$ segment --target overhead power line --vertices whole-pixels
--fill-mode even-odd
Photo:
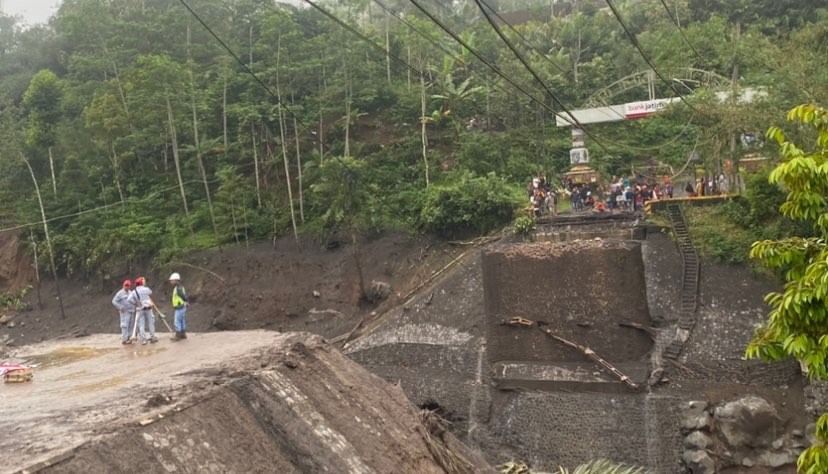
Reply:
[[[610,8],[613,14],[624,30],[634,46],[638,51],[645,61],[659,78],[662,81],[674,92],[674,94],[692,110],[697,113],[699,112],[690,102],[686,100],[676,88],[674,84],[665,77],[657,68],[652,60],[645,52],[635,36],[630,30],[620,13],[614,4],[612,0],[605,0],[607,4]]]
[[[421,71],[406,61],[391,53],[382,46],[376,43],[367,36],[332,13],[320,5],[310,0],[302,0],[306,3],[340,26],[358,37],[371,46],[379,51],[384,55],[386,55],[402,66],[416,74],[426,79],[431,80],[425,73],[425,71]]]
[[[672,12],[669,7],[666,3],[666,0],[660,0],[660,1],[671,20],[678,30],[684,40],[691,49],[695,55],[700,61],[704,61],[700,54],[689,40],[685,34],[679,23],[677,18]]]
[[[306,129],[308,128],[300,118],[282,101],[279,98],[261,78],[253,71],[249,67],[206,23],[184,0],[178,0],[202,26],[236,61],[276,102],[281,108]]]
[[[498,12],[487,3],[481,0],[484,5],[504,24],[525,43],[536,52],[547,62],[564,75],[568,75],[569,72],[565,70],[555,62],[548,58],[545,52],[528,39],[518,30],[501,16]]]
[[[599,145],[599,147],[613,159],[617,159],[602,142],[601,140],[584,127],[584,126],[562,102],[558,97],[544,82],[523,56],[505,35],[487,11],[481,0],[474,0],[488,22],[502,40],[518,59],[524,67],[552,98],[564,112],[568,115],[570,124],[579,128],[588,136]],[[415,0],[411,2],[416,4]]]
[[[421,12],[456,41],[469,51],[473,55],[491,70],[531,100],[552,113],[557,115],[557,112],[550,106],[520,85],[513,79],[490,61],[484,57],[470,45],[470,44],[449,28],[438,18],[416,0],[411,0],[411,3],[415,5]],[[566,117],[561,118],[574,126],[578,122]]]

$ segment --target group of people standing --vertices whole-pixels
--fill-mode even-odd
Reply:
[[[557,216],[557,210],[558,198],[557,194],[551,186],[543,176],[535,176],[527,188],[528,197],[532,206],[533,213],[537,218],[546,213],[550,213]]]
[[[163,320],[164,316],[152,300],[152,291],[147,284],[146,277],[137,277],[133,283],[129,280],[124,281],[121,288],[112,299],[112,303],[119,312],[122,345],[127,345],[139,341],[144,345],[158,342],[155,329],[155,314],[153,310],[157,311]],[[186,331],[186,312],[188,305],[188,300],[185,289],[181,284],[181,276],[177,273],[172,273],[169,279],[170,283],[173,287],[171,302],[174,310],[174,324],[175,330],[172,340],[176,341],[187,338]]]
[[[688,181],[685,187],[685,191],[689,197],[713,196],[720,195],[727,195],[729,191],[729,180],[724,174],[720,174],[716,179],[713,175],[708,178],[698,178],[695,183],[695,186]]]
[[[618,177],[613,177],[610,186],[610,191],[608,195],[609,210],[635,211],[639,211],[643,209],[645,203],[652,200],[671,199],[674,197],[674,187],[672,181],[669,177],[665,176],[661,184],[653,180],[632,180],[628,178],[619,179]]]

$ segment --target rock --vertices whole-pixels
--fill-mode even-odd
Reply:
[[[7,323],[7,327],[10,328],[10,329],[15,327],[15,323],[12,321],[11,321]]]
[[[747,457],[746,457],[742,460],[741,464],[742,466],[747,467],[753,467],[755,464],[755,462],[751,459]]]
[[[775,452],[766,451],[760,454],[757,460],[757,464],[768,466],[775,468],[790,464],[796,464],[797,457],[794,453],[789,451]]]
[[[688,404],[688,409],[693,411],[698,414],[701,414],[701,412],[707,409],[708,405],[709,404],[705,401],[690,401]]]
[[[26,326],[26,322],[24,321],[23,320],[20,324],[21,327],[25,327]]]
[[[373,280],[370,285],[366,292],[366,296],[371,303],[376,303],[382,301],[386,299],[390,296],[391,292],[391,287],[389,283],[380,281]]]
[[[658,384],[662,380],[664,373],[664,369],[661,367],[656,367],[652,372],[647,381],[648,386],[654,386]]]
[[[727,403],[715,409],[714,416],[718,427],[728,443],[734,447],[768,447],[775,438],[775,433],[782,431],[782,424],[774,407],[765,400],[754,396],[748,396],[738,400]]]
[[[792,430],[791,434],[792,434],[793,437],[800,438],[804,437],[804,432],[801,430]]]
[[[805,440],[801,438],[794,438],[791,443],[791,447],[794,449],[803,449],[808,447],[809,446],[806,440]]]
[[[5,324],[9,323],[12,319],[12,316],[8,315],[9,314],[5,314],[1,316],[0,317],[0,324]]]
[[[698,416],[691,416],[683,418],[681,426],[683,430],[711,430],[713,423],[713,417],[708,412],[704,411]]]
[[[805,429],[805,434],[808,444],[811,445],[816,444],[818,440],[815,433],[816,431],[816,423],[809,423]],[[11,342],[8,343],[11,345]]]
[[[715,464],[713,460],[706,451],[692,450],[688,450],[683,453],[682,458],[690,472],[694,474],[715,474]]]
[[[321,297],[321,293],[319,291],[315,290],[312,293],[313,297],[315,298],[319,298]]]
[[[690,449],[694,449],[703,450],[712,445],[712,441],[711,437],[705,434],[700,431],[692,431],[689,435],[684,438],[684,447]]]
[[[784,444],[784,440],[781,438],[774,441],[773,440],[772,447],[773,449],[778,450],[782,448]]]

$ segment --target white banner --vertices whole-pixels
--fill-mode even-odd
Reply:
[[[658,99],[649,101],[645,101],[628,103],[624,105],[624,114],[626,119],[634,119],[648,117],[666,108],[671,103],[678,99],[672,98],[666,99]]]

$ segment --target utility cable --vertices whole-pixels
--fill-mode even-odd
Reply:
[[[277,103],[282,108],[294,119],[306,129],[308,128],[300,118],[282,101],[279,98],[261,78],[244,63],[241,59],[202,19],[184,0],[178,0],[202,26],[236,61]]]
[[[485,58],[463,39],[444,24],[440,19],[435,16],[418,2],[418,0],[410,0],[414,5],[433,22],[467,50],[491,70],[531,100],[555,115],[559,114],[550,106],[520,85],[513,79],[507,75],[495,65]],[[566,117],[560,117],[564,120],[574,126],[578,122]]]
[[[481,1],[493,14],[525,43],[539,54],[543,59],[554,67],[560,72],[565,75],[569,75],[569,72],[565,70],[559,65],[547,57],[545,53],[537,46],[528,39],[513,26],[508,22],[493,8],[489,4],[482,0]]]
[[[445,46],[419,29],[410,22],[402,15],[386,5],[380,0],[371,0],[389,14],[430,43],[459,63],[463,63],[463,61],[455,52],[451,51]]]
[[[337,17],[332,13],[311,0],[302,0],[306,3],[340,26],[358,37],[371,46],[389,57],[402,66],[416,74],[426,79],[431,80],[427,75],[404,60],[392,54],[382,46],[376,43],[367,36],[352,26]]]
[[[659,78],[674,92],[674,94],[692,110],[697,113],[699,112],[690,102],[685,99],[671,82],[666,79],[663,75],[656,67],[654,63],[648,55],[644,51],[634,34],[630,30],[620,13],[617,9],[612,0],[605,0],[607,4],[610,8],[613,14],[622,27],[633,44],[645,61]]]
[[[484,7],[481,0],[474,0],[488,22],[502,40],[534,78],[553,99],[564,112],[570,117],[571,121],[564,119],[573,126],[577,125],[588,136],[611,158],[620,161],[597,137],[584,127],[571,111],[566,108],[555,93],[548,87],[533,68],[529,64],[523,56],[505,35]],[[416,4],[416,0],[411,1]]]
[[[176,184],[153,192],[143,198],[127,199],[109,204],[79,211],[72,213],[54,217],[43,220],[21,224],[5,228],[0,228],[0,233],[25,228],[30,226],[39,225],[68,218],[101,211],[112,207],[121,206],[128,204],[140,203],[148,201],[166,192],[179,189],[180,185]],[[203,184],[203,180],[190,180],[181,184],[187,185],[196,183]],[[220,181],[218,178],[207,182],[212,184]],[[249,164],[241,167],[253,166]]]
[[[660,1],[671,20],[676,27],[686,43],[691,49],[698,59],[702,62],[704,62],[704,60],[701,56],[697,50],[689,40],[685,34],[679,23],[677,18],[675,16],[671,11],[665,0],[660,0]]]

